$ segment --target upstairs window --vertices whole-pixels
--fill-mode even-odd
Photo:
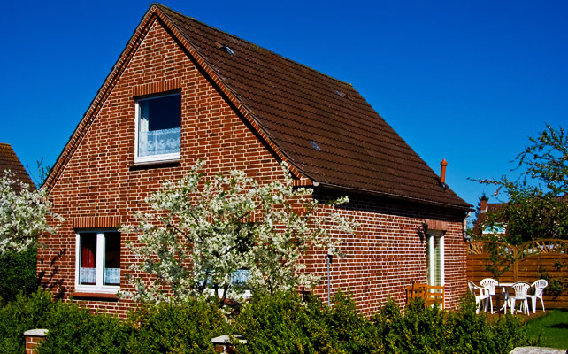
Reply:
[[[93,231],[91,232],[81,232],[76,235],[76,273],[75,290],[89,292],[115,293],[119,290],[120,280],[120,234],[116,231]]]
[[[173,94],[154,96],[136,100],[136,116],[135,163],[175,160],[179,159],[180,147],[181,103],[181,96],[179,92]]]

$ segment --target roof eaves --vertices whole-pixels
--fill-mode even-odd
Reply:
[[[313,185],[317,187],[339,191],[356,193],[360,193],[368,195],[372,195],[380,197],[385,197],[400,200],[422,204],[430,205],[441,206],[466,212],[474,211],[472,204],[460,204],[446,203],[434,201],[426,199],[394,194],[382,192],[366,189],[347,187],[339,185],[328,183],[313,181]]]

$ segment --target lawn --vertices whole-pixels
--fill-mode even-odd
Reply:
[[[564,349],[568,349],[568,310],[548,310],[545,315],[528,321],[526,325],[529,336],[536,340],[540,340],[539,346],[546,347]]]

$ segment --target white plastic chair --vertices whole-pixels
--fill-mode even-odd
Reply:
[[[491,313],[494,313],[493,306],[493,302],[492,300],[495,296],[495,286],[499,283],[495,280],[490,278],[486,278],[486,279],[481,280],[480,285],[486,289],[489,297],[488,298],[490,306]],[[485,309],[487,312],[487,300],[486,303],[486,309]]]
[[[509,296],[510,307],[511,309],[511,314],[515,313],[516,301],[520,301],[520,306],[519,310],[523,312],[529,316],[529,311],[527,297],[527,291],[530,287],[529,283],[523,282],[517,282],[511,286],[515,291],[515,296]]]
[[[533,313],[537,312],[536,311],[536,302],[537,298],[540,298],[541,303],[543,312],[545,312],[545,309],[542,296],[543,296],[543,291],[548,285],[548,281],[544,280],[543,278],[532,283],[531,288],[532,286],[535,290],[534,291],[534,295],[527,295],[527,297],[532,299],[532,303]]]
[[[475,298],[475,300],[477,308],[476,313],[479,313],[480,311],[481,306],[481,302],[485,300],[486,301],[489,296],[486,288],[475,285],[472,281],[468,281],[468,286],[470,291]],[[486,305],[485,308],[486,310]]]

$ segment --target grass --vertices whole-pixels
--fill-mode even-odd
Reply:
[[[563,349],[568,349],[568,310],[549,310],[542,316],[530,320],[526,323],[528,335],[533,339],[539,342],[538,346]]]

